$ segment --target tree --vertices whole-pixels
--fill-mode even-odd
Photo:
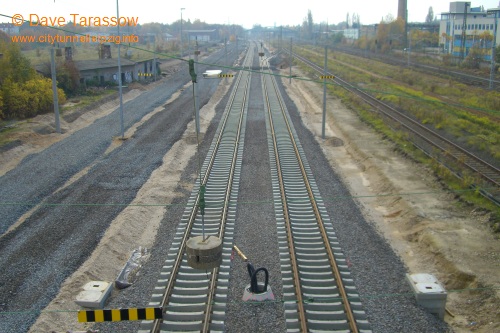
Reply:
[[[425,23],[432,23],[434,20],[434,14],[432,6],[430,7],[429,8],[428,13],[425,20]]]
[[[36,72],[31,66],[30,60],[23,56],[19,47],[18,44],[9,42],[4,44],[4,42],[0,40],[0,53],[3,53],[4,55],[2,59],[0,59],[0,86],[2,82],[8,78],[10,78],[15,82],[25,82],[35,76]]]
[[[376,47],[385,53],[395,48],[399,48],[403,47],[402,42],[402,36],[404,36],[405,23],[402,18],[398,18],[398,19],[391,21],[388,23],[384,22],[380,23],[377,30],[376,43]]]
[[[308,10],[307,20],[308,26],[308,32],[310,37],[312,38],[313,36],[313,19],[312,15],[311,10]]]
[[[44,78],[32,69],[29,59],[23,56],[17,44],[0,38],[0,54],[2,51],[4,55],[0,60],[0,119],[17,118],[25,118],[32,117],[38,114],[50,112],[53,104],[52,89],[52,84],[50,79]],[[58,91],[60,103],[65,103],[65,95],[63,91],[59,89]]]
[[[56,66],[56,76],[58,87],[62,89],[68,95],[77,95],[79,88],[79,71],[73,61],[68,60],[63,62],[59,62]]]
[[[360,25],[360,18],[359,14],[353,13],[352,16],[352,28],[358,28],[362,27]]]

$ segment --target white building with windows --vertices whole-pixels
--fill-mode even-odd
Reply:
[[[2,31],[8,35],[18,35],[20,30],[19,27],[20,26],[16,26],[11,23],[0,23],[0,31]]]
[[[440,28],[439,32],[440,38],[440,46],[444,52],[451,54],[457,57],[466,57],[472,47],[477,47],[482,55],[484,60],[490,61],[492,45],[494,36],[496,36],[496,46],[500,46],[500,33],[498,30],[498,21],[500,21],[500,7],[490,9],[486,9],[482,6],[478,7],[471,7],[471,2],[451,2],[449,12],[441,13]]]

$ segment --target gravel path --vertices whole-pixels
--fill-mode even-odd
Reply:
[[[105,150],[110,146],[113,135],[119,135],[119,118],[117,110],[40,153],[27,158],[17,167],[0,178],[0,202],[11,202],[26,203],[27,205],[0,205],[1,232],[3,232],[23,214],[37,204],[44,203],[40,208],[35,210],[18,228],[2,237],[0,243],[0,311],[5,312],[0,321],[0,332],[26,332],[40,312],[57,293],[62,282],[78,268],[92,252],[112,220],[133,198],[154,169],[160,164],[164,155],[185,131],[187,124],[192,118],[192,90],[185,90],[180,97],[152,117],[136,130],[134,136],[110,153],[104,156]],[[158,107],[190,80],[187,69],[177,72],[169,79],[124,105],[124,128],[129,128]],[[199,85],[200,106],[206,104],[217,87],[216,81],[202,80]],[[70,177],[90,165],[88,173],[64,189],[57,191]],[[224,52],[219,52],[206,59],[208,63],[224,60]],[[206,66],[200,66],[199,72],[204,71]],[[230,53],[230,57],[235,57],[237,53]]]

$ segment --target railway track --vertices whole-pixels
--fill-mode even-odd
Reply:
[[[377,59],[388,64],[414,68],[422,72],[434,75],[438,74],[444,77],[453,79],[468,85],[479,86],[485,89],[490,89],[490,85],[493,84],[494,89],[499,90],[500,88],[500,82],[499,80],[482,77],[462,72],[450,70],[445,68],[422,64],[415,61],[408,61],[408,54],[403,56],[407,59],[398,58],[393,56],[378,54],[371,52],[368,53],[369,55],[364,51],[343,47],[335,47],[334,50],[340,52],[366,58],[368,57]]]
[[[442,164],[460,178],[471,176],[475,176],[475,182],[474,186],[479,190],[481,194],[496,204],[500,206],[500,169],[477,156],[416,121],[412,118],[405,115],[389,105],[384,103],[367,93],[357,88],[341,78],[335,77],[332,81],[352,93],[360,97],[374,109],[390,121],[392,127],[399,130],[402,129],[408,133],[413,144],[427,155]],[[294,53],[294,57],[314,69],[323,76],[324,69],[306,58]],[[327,73],[327,75],[335,75],[332,73]]]
[[[241,163],[247,106],[247,97],[250,85],[251,74],[243,71],[238,76],[222,121],[219,126],[218,132],[200,169],[199,181],[194,188],[161,273],[155,289],[157,293],[152,296],[150,306],[161,307],[164,311],[162,320],[148,321],[142,322],[139,332],[173,332],[178,331],[215,332],[224,330],[225,308],[229,275],[229,259],[232,253],[234,221]],[[189,238],[204,235],[216,235],[222,242],[222,265],[209,271],[191,269],[186,253],[186,243]],[[203,216],[200,209],[201,191],[202,185],[205,189],[204,198],[207,206]],[[249,52],[244,63],[251,63],[253,52]]]
[[[322,201],[306,158],[289,117],[288,112],[279,92],[274,76],[265,74],[262,79],[263,94],[265,98],[267,135],[272,171],[275,212],[278,225],[278,233],[283,281],[283,293],[287,332],[371,332],[368,322],[349,272],[345,257],[340,248],[327,213]]]
[[[288,115],[273,75],[262,75],[263,95],[265,99],[267,137],[272,170],[274,200],[279,242],[279,250],[283,281],[283,294],[287,332],[372,332],[349,271],[346,259],[340,248],[325,208],[322,204],[316,184]],[[142,321],[139,332],[225,332],[225,320],[235,221],[246,117],[252,72],[240,70],[215,138],[200,169],[199,179],[192,192],[156,286],[149,305],[163,308],[162,320]],[[215,235],[222,240],[222,265],[209,271],[195,270],[190,267],[186,253],[187,239],[202,235]],[[250,48],[243,67],[250,67],[256,50],[254,43]],[[203,198],[206,202],[205,215],[200,214],[201,188],[207,188]]]

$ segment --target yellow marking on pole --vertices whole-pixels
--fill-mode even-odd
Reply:
[[[138,315],[137,310],[136,308],[132,308],[130,309],[129,310],[129,320],[138,320]]]
[[[146,308],[146,318],[155,318],[155,309],[153,308]]]
[[[121,321],[121,314],[119,309],[111,309],[111,313],[112,321]]]
[[[218,76],[219,78],[234,77],[234,75],[232,74],[219,74]]]
[[[87,322],[87,316],[86,311],[79,311],[78,314],[78,322]]]
[[[95,322],[104,322],[104,314],[103,310],[95,310]]]
[[[163,313],[162,308],[157,307],[155,308],[146,308],[114,309],[109,309],[101,310],[103,309],[93,310],[82,310],[78,311],[78,322],[105,322],[114,321],[149,320],[162,319]]]
[[[320,75],[320,79],[334,79],[335,77],[336,76],[330,75],[323,76],[325,75],[321,76]]]

